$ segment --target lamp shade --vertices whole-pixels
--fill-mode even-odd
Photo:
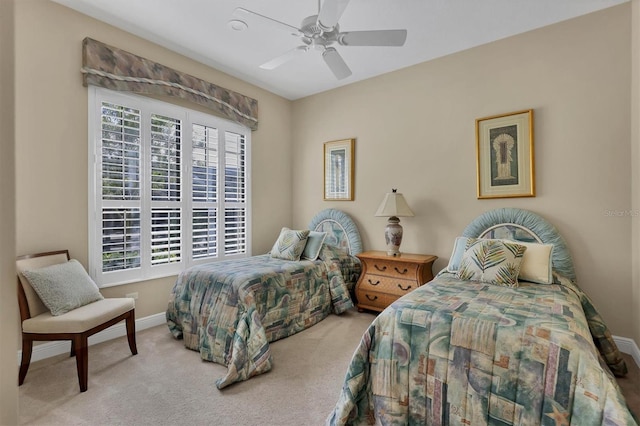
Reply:
[[[402,193],[397,193],[395,189],[390,193],[386,193],[382,202],[376,211],[375,216],[394,217],[413,217],[414,214],[408,205]]]

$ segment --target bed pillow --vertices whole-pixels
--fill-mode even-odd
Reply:
[[[457,237],[455,240],[451,256],[448,264],[446,270],[453,273],[457,272],[459,268],[461,259],[466,247],[467,241],[470,238],[464,237]]]
[[[467,242],[465,250],[462,257],[457,275],[460,279],[467,280],[473,280],[500,286],[513,287],[518,287],[518,276],[524,256],[527,247],[517,243],[494,239],[476,239],[470,238]]]
[[[298,261],[305,247],[310,230],[292,230],[286,227],[283,227],[276,242],[275,243],[270,253],[271,257],[286,260]]]
[[[318,257],[322,248],[322,245],[327,235],[327,232],[310,231],[301,258],[309,260],[316,260]]]
[[[87,273],[82,265],[75,258],[67,262],[32,270],[26,270],[22,272],[53,316],[58,316],[85,305],[103,299],[96,284]]]
[[[553,244],[531,243],[518,241],[517,244],[523,245],[527,248],[521,266],[519,274],[519,279],[525,281],[541,284],[553,284],[552,267]]]

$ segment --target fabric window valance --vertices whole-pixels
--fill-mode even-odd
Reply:
[[[161,95],[181,98],[208,108],[229,119],[247,126],[253,130],[257,130],[258,120],[258,101],[251,98],[165,66],[117,48],[105,44],[86,37],[83,41],[83,82],[84,86],[93,85],[119,91],[128,91],[142,94]]]

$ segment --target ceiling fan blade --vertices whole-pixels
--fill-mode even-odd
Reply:
[[[340,80],[349,77],[352,73],[351,71],[338,52],[334,48],[330,47],[324,51],[322,55],[325,62],[331,70],[337,79]]]
[[[338,40],[341,45],[348,46],[403,46],[406,40],[407,34],[407,30],[374,30],[370,31],[357,31],[340,33]]]
[[[304,53],[308,50],[308,46],[299,46],[293,49],[292,49],[285,53],[261,65],[260,64],[260,68],[270,70],[274,69],[291,60],[303,53]]]
[[[281,31],[283,30],[289,32],[291,35],[298,36],[302,35],[302,32],[297,28],[288,24],[282,22],[257,13],[243,8],[238,7],[234,11],[232,15],[237,18],[243,20],[249,21],[253,20],[255,22],[259,21],[264,24]]]
[[[317,21],[318,26],[325,31],[332,31],[336,26],[340,17],[341,17],[350,0],[325,0],[319,11]]]

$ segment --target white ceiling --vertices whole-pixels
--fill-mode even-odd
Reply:
[[[520,33],[626,2],[627,0],[351,0],[339,21],[341,31],[352,31],[386,29],[408,29],[407,41],[403,47],[374,47],[336,46],[338,51],[353,73],[349,78],[337,80],[322,60],[320,52],[312,50],[273,70],[260,69],[260,65],[301,44],[299,38],[255,20],[243,31],[235,31],[227,25],[236,7],[242,7],[298,28],[305,17],[317,14],[318,0],[52,0],[105,22],[289,99],[293,100],[402,68]],[[143,56],[145,52],[132,52]]]

